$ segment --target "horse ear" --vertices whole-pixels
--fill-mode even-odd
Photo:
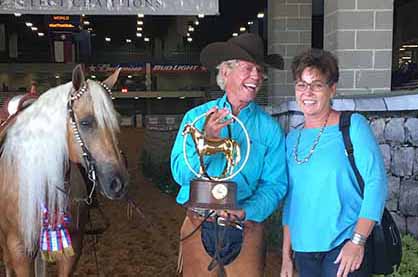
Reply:
[[[85,77],[81,63],[74,68],[72,75],[72,80],[73,86],[76,91],[80,89],[82,85],[85,81]]]
[[[121,70],[121,68],[118,68],[116,71],[105,80],[102,82],[105,84],[110,88],[112,88],[115,84],[117,81],[119,74]]]

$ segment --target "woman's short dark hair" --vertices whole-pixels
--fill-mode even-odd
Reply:
[[[331,53],[327,51],[320,49],[310,49],[305,51],[294,58],[291,67],[294,80],[300,79],[303,72],[306,68],[311,67],[317,69],[321,74],[325,76],[329,85],[333,84],[338,82],[339,78],[339,71],[337,58]]]

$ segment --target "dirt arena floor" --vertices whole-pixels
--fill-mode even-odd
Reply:
[[[95,240],[94,236],[86,236],[85,241],[84,252],[77,268],[75,276],[134,276],[153,277],[157,276],[166,277],[176,276],[179,233],[180,226],[184,217],[184,209],[176,203],[174,197],[163,193],[156,186],[142,176],[138,161],[143,145],[144,130],[135,128],[123,128],[121,136],[121,148],[128,156],[130,179],[130,197],[134,199],[145,215],[146,219],[142,218],[134,212],[130,220],[127,215],[127,202],[111,201],[100,198],[101,206],[110,223],[110,227]],[[280,258],[275,251],[269,251],[267,259],[267,268],[266,277],[274,277],[279,275]],[[0,265],[0,276],[4,276],[4,270]],[[100,216],[95,216],[100,222]]]

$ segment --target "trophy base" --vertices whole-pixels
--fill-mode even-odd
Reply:
[[[191,181],[190,186],[190,192],[189,201],[185,205],[186,207],[193,208],[214,209],[212,210],[230,209],[232,210],[237,209],[236,200],[237,191],[236,187],[236,183],[227,181],[218,181],[210,180],[196,179]]]

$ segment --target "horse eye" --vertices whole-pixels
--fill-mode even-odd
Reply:
[[[90,116],[86,117],[80,120],[79,124],[81,125],[79,126],[86,127],[93,127],[93,125],[95,121],[94,117],[93,116]]]

